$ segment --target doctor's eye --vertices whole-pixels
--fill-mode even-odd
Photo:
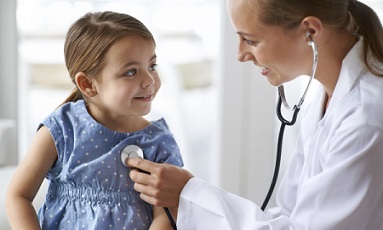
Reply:
[[[244,39],[244,41],[245,41],[247,45],[253,46],[256,45],[256,42],[250,40]]]
[[[257,45],[257,42],[256,42],[252,40],[250,40],[243,36],[240,36],[242,42],[243,42],[248,45],[253,46]]]
[[[128,76],[129,77],[134,75],[138,72],[137,71],[136,69],[131,69],[127,71],[124,73],[124,76]]]
[[[158,66],[157,64],[152,64],[149,69],[151,71],[156,71]]]

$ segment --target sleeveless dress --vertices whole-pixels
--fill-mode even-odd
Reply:
[[[138,146],[143,150],[145,159],[161,163],[165,162],[179,166],[183,166],[182,159],[177,145],[164,119],[154,121],[144,129],[130,133],[115,132],[96,122],[89,114],[83,100],[65,104],[55,111],[44,120],[40,126],[46,126],[50,131],[55,143],[58,154],[58,159],[46,176],[50,182],[45,202],[38,212],[39,219],[42,229],[69,229],[73,230],[80,229],[96,229],[100,230],[113,229],[149,229],[152,219],[152,206],[141,200],[138,193],[133,189],[133,183],[129,176],[129,170],[121,161],[121,153],[126,146],[133,144]]]

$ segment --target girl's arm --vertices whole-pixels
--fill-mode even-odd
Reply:
[[[13,230],[22,229],[40,229],[40,228],[36,212],[32,204],[32,202],[36,195],[43,181],[45,176],[56,160],[57,158],[57,151],[52,137],[48,129],[43,125],[37,132],[33,140],[28,152],[22,161],[18,166],[8,188],[6,198],[6,210],[10,224]]]
[[[153,206],[153,221],[149,229],[150,230],[171,230],[173,229],[169,219],[167,215],[162,207]],[[177,212],[176,207],[175,209],[171,209],[172,214],[175,222],[176,222],[176,216]]]

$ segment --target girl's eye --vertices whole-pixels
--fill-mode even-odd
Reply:
[[[135,69],[131,69],[129,70],[123,74],[125,75],[123,76],[132,76],[136,74],[137,72],[137,70]]]
[[[149,69],[151,71],[156,71],[157,70],[157,66],[159,65],[155,64],[152,64]]]

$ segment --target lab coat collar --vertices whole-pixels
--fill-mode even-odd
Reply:
[[[349,52],[343,60],[341,69],[340,73],[332,98],[324,116],[323,115],[323,111],[325,100],[325,95],[326,93],[322,85],[319,82],[314,93],[314,100],[310,102],[307,112],[302,122],[303,125],[310,128],[301,131],[303,136],[308,137],[312,136],[315,132],[318,126],[323,126],[327,117],[331,114],[334,109],[344,96],[351,91],[360,76],[362,71],[365,72],[364,62],[362,58],[362,44],[363,46],[362,37]]]

